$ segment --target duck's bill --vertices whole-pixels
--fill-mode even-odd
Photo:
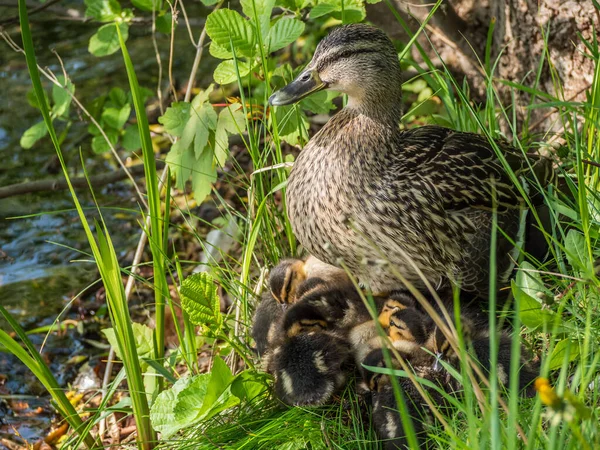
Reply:
[[[310,77],[306,77],[306,73],[301,73],[296,79],[281,89],[273,93],[269,99],[269,103],[274,106],[290,105],[299,101],[311,94],[326,88],[326,84],[321,81],[315,73],[312,73]]]

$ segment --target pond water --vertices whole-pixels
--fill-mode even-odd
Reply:
[[[51,324],[63,310],[70,319],[78,314],[75,308],[68,310],[72,297],[99,278],[95,266],[90,260],[88,243],[67,190],[52,193],[30,194],[0,199],[0,302],[27,329]],[[30,106],[25,96],[32,87],[23,55],[12,50],[4,41],[0,40],[0,161],[0,187],[36,180],[63,178],[54,149],[49,139],[45,138],[28,151],[19,146],[20,137],[27,128],[41,120],[39,111]],[[32,30],[39,64],[60,75],[62,69],[50,49],[55,49],[61,57],[65,68],[76,87],[76,95],[85,106],[115,86],[128,91],[127,77],[120,52],[102,59],[94,56],[87,51],[88,41],[97,28],[96,24],[54,19],[52,9],[32,17]],[[140,233],[140,208],[132,188],[125,182],[96,189],[95,193],[120,258],[129,262]],[[82,176],[80,150],[88,173],[95,174],[116,170],[117,165],[110,155],[95,155],[91,149],[91,139],[81,115],[72,104],[71,117],[76,120],[62,146],[72,176]],[[156,91],[158,69],[150,33],[150,24],[132,25],[127,43],[141,85]],[[182,20],[176,32],[174,78],[179,87],[186,85],[195,52]],[[14,358],[0,354],[0,386],[4,376],[10,380],[0,388],[0,425],[2,425],[2,396],[14,394],[42,394],[25,379],[17,383],[10,382],[14,375]],[[50,339],[45,348],[48,358],[67,359],[82,349],[75,336],[68,339]],[[210,83],[216,62],[205,51],[196,86],[206,86]],[[194,35],[198,38],[206,12],[201,5],[190,5],[187,13],[192,20]],[[76,191],[91,219],[94,213],[94,202],[85,188]],[[166,72],[169,43],[169,36],[158,35],[158,43]],[[27,437],[35,438],[40,426],[29,424],[21,430]],[[5,31],[20,45],[19,27],[10,25]],[[11,17],[17,13],[16,8],[0,7],[0,17]],[[83,2],[70,2],[71,7],[84,12]],[[0,318],[0,325],[5,331],[8,325]],[[18,369],[19,375],[28,376],[25,371]],[[121,153],[124,158],[132,155]]]

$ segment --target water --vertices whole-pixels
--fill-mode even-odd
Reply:
[[[67,190],[52,193],[30,194],[0,200],[0,301],[26,330],[52,324],[57,318],[83,320],[85,314],[93,313],[102,304],[87,294],[73,306],[73,298],[97,279],[98,274],[89,254],[89,246]],[[52,143],[47,137],[28,151],[18,145],[22,132],[42,119],[40,113],[28,104],[26,96],[31,87],[23,54],[14,52],[0,39],[0,161],[0,186],[42,179],[63,179]],[[107,93],[114,86],[128,91],[128,83],[121,53],[98,59],[87,52],[87,44],[98,25],[52,19],[51,12],[33,16],[32,29],[39,65],[60,74],[62,70],[51,50],[55,49],[60,55],[65,68],[76,87],[76,96],[88,107],[97,96]],[[95,189],[96,195],[121,262],[129,262],[141,231],[137,222],[141,217],[139,204],[133,190],[127,182]],[[38,420],[14,419],[15,411],[3,412],[3,398],[44,394],[43,387],[10,355],[0,353],[0,436],[14,436],[10,428],[16,423],[21,425],[20,431],[28,440],[38,438],[49,422],[51,415],[34,414]],[[80,114],[72,104],[71,117],[75,122],[62,146],[72,176],[82,176],[82,163],[91,175],[116,170],[116,164],[111,155],[95,156],[91,149],[91,138],[87,133],[87,124],[77,118]],[[83,351],[85,340],[101,340],[96,327],[87,323],[83,335],[72,331],[60,337],[53,333],[45,344],[44,353],[62,385],[72,381],[77,372],[76,366],[66,361]],[[155,91],[158,71],[148,23],[131,27],[127,44],[141,84]],[[182,23],[176,32],[174,77],[177,84],[184,87],[196,52]],[[196,85],[205,87],[212,81],[212,72],[217,64],[206,51]],[[91,195],[83,188],[76,192],[90,219],[97,216]],[[188,6],[188,14],[195,22],[194,35],[199,37],[200,27],[196,24],[207,14],[201,5]],[[168,37],[160,34],[158,41],[164,64],[163,73],[167,74]],[[0,17],[9,17],[17,13],[15,8],[0,7]],[[6,29],[14,40],[20,44],[19,30],[17,26]],[[91,360],[99,361],[100,350],[90,351],[89,346],[85,350]],[[45,399],[29,400],[29,409],[47,403]],[[43,333],[32,337],[38,348],[45,337]],[[79,11],[84,11],[83,2],[70,4]],[[65,125],[55,121],[59,134]],[[6,331],[8,325],[0,319],[0,327]],[[44,81],[45,89],[49,91],[50,84]],[[79,157],[80,148],[83,156],[83,163]],[[121,153],[124,158],[132,155]]]

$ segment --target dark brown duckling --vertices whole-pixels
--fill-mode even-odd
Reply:
[[[280,339],[279,335],[284,312],[279,304],[270,292],[263,293],[261,301],[256,309],[253,319],[251,335],[255,342],[257,352],[260,358],[263,358],[269,349]]]
[[[329,332],[313,332],[300,333],[288,339],[272,351],[268,358],[268,370],[275,378],[275,393],[280,400],[289,405],[320,405],[331,399],[332,395],[344,386],[352,366],[350,350],[345,340],[337,334]]]

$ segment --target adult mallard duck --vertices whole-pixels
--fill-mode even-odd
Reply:
[[[294,163],[287,189],[287,212],[297,238],[308,251],[324,262],[338,266],[343,262],[362,283],[377,292],[386,292],[403,287],[393,272],[397,270],[418,287],[423,287],[425,278],[435,286],[445,280],[454,280],[464,289],[484,296],[488,293],[490,249],[493,209],[498,209],[498,223],[503,233],[498,233],[497,270],[503,284],[511,273],[516,242],[520,243],[524,235],[524,202],[487,138],[475,134],[460,132],[437,126],[427,126],[401,131],[399,125],[402,113],[401,71],[396,51],[391,41],[381,30],[360,23],[335,29],[320,42],[311,61],[295,80],[271,96],[269,102],[276,106],[291,104],[317,91],[328,89],[348,94],[348,102],[308,143]],[[517,175],[530,177],[534,174],[543,185],[552,172],[550,160],[537,156],[528,158],[505,142],[496,142],[509,165]]]

